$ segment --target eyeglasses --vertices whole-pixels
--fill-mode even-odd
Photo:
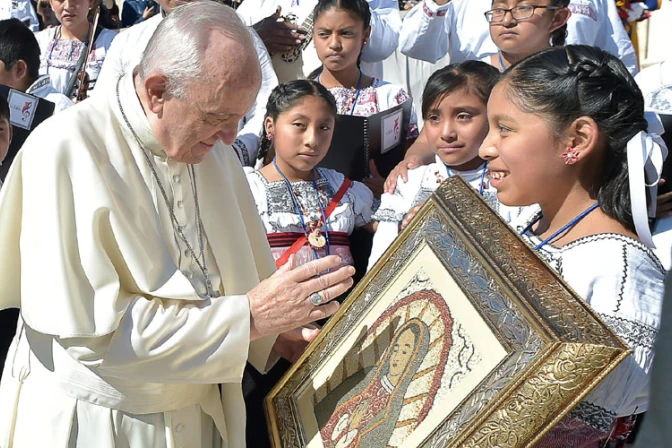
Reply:
[[[558,6],[530,5],[521,5],[513,8],[497,8],[484,13],[486,20],[490,23],[496,23],[504,20],[507,12],[509,12],[514,20],[523,20],[531,18],[534,14],[537,8],[552,10],[562,9]]]

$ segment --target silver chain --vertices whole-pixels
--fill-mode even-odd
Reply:
[[[200,255],[202,262],[197,255],[183,232],[183,228],[178,221],[171,203],[149,156],[148,151],[142,144],[139,138],[127,117],[122,106],[120,98],[119,86],[122,78],[117,81],[116,92],[118,104],[123,118],[140,148],[158,186],[165,202],[169,210],[174,231],[186,246],[188,251],[194,259],[197,265],[204,275],[207,290],[206,294],[206,298],[215,298],[220,296],[219,292],[214,290],[206,264],[206,260],[204,246],[204,240],[196,182],[196,178],[194,166],[190,164],[189,169],[194,195],[197,219],[196,223],[200,249]]]

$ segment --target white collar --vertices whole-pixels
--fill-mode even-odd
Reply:
[[[37,78],[37,80],[27,89],[25,93],[40,97],[40,92],[46,88],[51,87],[51,83],[49,75],[45,74]],[[49,91],[45,93],[50,93]]]
[[[382,387],[389,393],[392,394],[395,388],[390,381],[387,375],[383,375],[381,378],[381,383]]]
[[[473,170],[463,171],[458,171],[453,169],[449,169],[443,162],[437,154],[435,157],[435,162],[438,166],[441,173],[445,178],[452,177],[458,175],[460,176],[468,182],[481,179],[483,172],[486,168],[486,164],[485,162],[477,168]]]
[[[137,136],[139,143],[150,151],[156,156],[165,160],[167,156],[164,149],[156,139],[151,128],[147,117],[136,92],[133,77],[133,69],[131,69],[118,80],[118,86],[111,90],[110,94],[114,96],[110,101],[119,120],[125,127],[133,127],[129,130]],[[123,108],[123,114],[120,112]]]

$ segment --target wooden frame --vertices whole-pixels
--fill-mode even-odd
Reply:
[[[632,352],[530,247],[501,219],[465,181],[458,177],[448,180],[434,193],[412,222],[357,287],[315,341],[267,397],[266,407],[270,431],[274,447],[448,447],[531,447]]]

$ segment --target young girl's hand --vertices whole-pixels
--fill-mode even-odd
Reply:
[[[405,215],[404,216],[400,224],[400,230],[402,230],[406,228],[410,223],[415,216],[423,205],[424,205],[426,201],[423,201],[422,203],[413,208]]]
[[[411,147],[407,151],[403,161],[398,164],[392,171],[385,182],[385,193],[393,194],[396,188],[398,176],[401,176],[404,183],[408,182],[408,171],[419,166],[430,164],[434,161],[435,155],[427,137],[425,128],[423,128],[420,134]]]
[[[408,181],[408,171],[420,166],[423,164],[422,158],[418,156],[412,156],[405,159],[401,162],[391,171],[384,184],[384,193],[393,194],[396,189],[397,180],[400,175],[404,183]]]

